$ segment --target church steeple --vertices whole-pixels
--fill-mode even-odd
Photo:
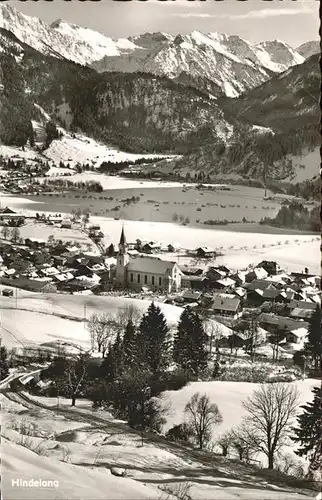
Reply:
[[[119,254],[125,254],[127,250],[127,244],[125,235],[124,230],[124,226],[122,226],[122,229],[119,244]]]

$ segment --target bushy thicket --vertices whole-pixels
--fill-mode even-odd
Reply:
[[[264,383],[265,382],[290,382],[300,378],[301,376],[301,371],[297,368],[287,369],[281,366],[275,366],[270,363],[241,361],[238,361],[228,366],[227,366],[223,373],[218,377],[218,380],[227,381]]]

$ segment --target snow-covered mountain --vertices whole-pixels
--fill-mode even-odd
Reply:
[[[87,65],[106,56],[117,56],[129,51],[133,51],[136,47],[134,43],[127,39],[114,40],[95,31],[77,26],[60,20],[56,21],[49,26],[36,17],[31,17],[24,15],[7,4],[0,4],[0,27],[12,32],[19,40],[27,44],[31,47],[44,54],[58,57],[62,57],[83,65]]]
[[[315,54],[317,54],[321,52],[321,48],[320,41],[308,41],[310,42],[306,42],[301,45],[296,49],[299,54],[300,54],[306,59]]]
[[[130,73],[139,71],[169,77],[207,91],[216,97],[223,94],[230,97],[236,97],[242,93],[267,81],[274,73],[278,73],[304,61],[305,57],[283,42],[278,41],[266,42],[255,45],[238,36],[232,36],[216,33],[203,33],[195,30],[191,34],[174,36],[164,33],[146,33],[139,36],[115,40],[92,30],[74,25],[61,20],[56,21],[49,26],[36,18],[25,16],[15,9],[6,4],[0,4],[0,27],[10,31],[20,40],[41,53],[67,59],[83,65],[91,66],[99,72],[114,71]]]
[[[147,34],[129,39],[139,48],[117,57],[107,56],[91,65],[98,71],[115,71],[132,72],[141,71],[170,77],[178,79],[183,74],[188,74],[195,78],[202,78],[210,80],[223,90],[224,94],[231,97],[235,97],[249,89],[257,86],[268,80],[274,73],[278,73],[304,61],[304,57],[297,53],[293,48],[282,42],[270,42],[254,45],[241,37],[215,33],[206,34],[199,31],[194,31],[190,34],[173,36],[162,33]]]

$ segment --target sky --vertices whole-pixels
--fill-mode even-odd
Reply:
[[[32,1],[24,1],[10,0],[10,5],[18,9],[25,14],[38,17],[46,23],[50,23],[57,19],[63,19],[68,22],[92,29],[114,38],[133,36],[146,32],[162,31],[170,34],[189,33],[194,30],[240,35],[252,42],[258,42],[268,40],[282,40],[295,47],[307,41],[319,39],[319,0],[107,0],[85,1],[74,0]]]

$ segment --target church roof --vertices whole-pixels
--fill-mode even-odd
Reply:
[[[176,262],[165,261],[158,258],[145,256],[131,256],[128,266],[128,271],[133,272],[145,273],[160,274],[164,275],[167,273],[171,273],[173,269],[176,264]]]

